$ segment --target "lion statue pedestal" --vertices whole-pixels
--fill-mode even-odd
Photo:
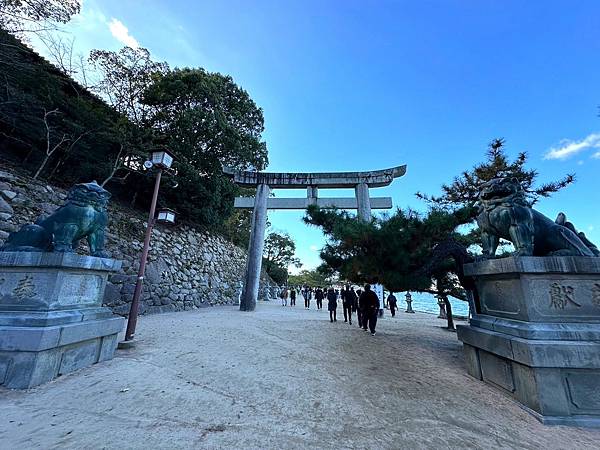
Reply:
[[[600,261],[598,248],[560,214],[555,222],[529,207],[522,187],[512,178],[499,178],[484,184],[479,197],[480,214],[477,218],[482,238],[484,260],[464,265],[464,276],[470,279],[475,287],[473,291],[472,318],[468,326],[457,325],[458,338],[462,341],[468,373],[514,398],[543,423],[582,426],[600,426]],[[516,247],[513,256],[498,258],[494,256],[501,238],[508,240]]]
[[[0,385],[14,389],[25,389],[50,381],[56,377],[113,357],[117,342],[118,333],[123,329],[125,319],[114,315],[110,309],[102,306],[105,285],[109,274],[119,269],[122,262],[111,259],[78,255],[71,253],[0,252]]]
[[[462,341],[468,373],[504,392],[518,401],[542,423],[584,426],[600,426],[600,258],[590,257],[509,257],[464,265],[465,275],[473,278],[476,286],[475,309],[470,324],[457,326],[458,339]]]
[[[110,194],[94,182],[75,185],[70,191],[66,203],[46,218],[41,218],[34,224],[23,226],[18,232],[12,233],[0,251],[0,386],[16,389],[25,389],[47,382],[59,376],[113,357],[119,332],[123,329],[125,319],[114,315],[109,308],[101,307],[108,275],[120,269],[121,261],[104,257],[104,230],[107,223],[106,207]],[[92,256],[77,255],[73,252],[81,239],[86,239]]]

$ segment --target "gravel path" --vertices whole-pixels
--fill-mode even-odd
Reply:
[[[598,448],[600,431],[542,425],[507,397],[466,375],[460,345],[454,334],[440,328],[445,323],[431,315],[399,313],[395,319],[388,316],[380,321],[375,338],[344,322],[330,323],[326,312],[259,303],[255,313],[242,313],[231,307],[140,317],[137,348],[119,352],[114,360],[60,378],[51,383],[28,391],[0,390],[0,449],[52,448],[167,449],[184,448],[286,449],[291,448],[357,448],[361,449],[480,448],[571,449]]]

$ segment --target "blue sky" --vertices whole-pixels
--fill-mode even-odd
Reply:
[[[600,208],[596,205],[600,186],[600,51],[600,1],[429,1],[299,1],[84,0],[82,14],[64,28],[75,34],[77,50],[85,54],[92,48],[118,49],[124,44],[147,46],[155,58],[176,66],[200,66],[232,76],[264,110],[271,171],[341,171],[368,170],[408,164],[407,174],[388,188],[373,189],[371,195],[390,195],[395,206],[425,210],[425,205],[414,197],[416,191],[438,194],[440,185],[482,159],[487,143],[495,137],[505,137],[510,155],[526,150],[542,181],[555,179],[569,172],[577,173],[577,183],[539,205],[539,209],[553,218],[561,210],[595,242],[600,243]],[[309,268],[319,264],[318,250],[324,242],[321,233],[300,223],[303,212],[276,212],[268,216],[275,229],[290,232],[298,244],[298,255]],[[275,192],[305,197],[305,191]],[[351,196],[351,190],[334,195]]]

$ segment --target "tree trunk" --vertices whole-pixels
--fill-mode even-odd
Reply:
[[[44,124],[46,129],[46,155],[42,163],[38,169],[32,179],[37,179],[43,170],[49,159],[61,145],[65,142],[69,140],[65,133],[61,139],[54,147],[50,148],[51,138],[51,131],[50,126],[48,122],[48,117],[52,114],[58,113],[58,109],[47,111],[44,109],[45,113],[43,119]]]
[[[469,321],[473,316],[473,315],[477,313],[476,308],[474,294],[474,292],[470,290],[466,290],[466,293],[469,305]]]
[[[48,161],[50,157],[50,155],[46,155],[42,163],[36,172],[33,177],[34,180],[38,178]]]
[[[444,296],[443,299],[445,306],[446,309],[447,327],[450,330],[455,330],[453,319],[452,309],[451,304],[447,296]]]
[[[121,155],[123,151],[123,144],[120,144],[120,149],[116,157],[114,162],[110,173],[108,177],[101,183],[101,187],[104,187],[114,176],[117,171],[120,167],[120,163]]]
[[[109,181],[113,178],[115,174],[117,169],[115,168],[114,167],[111,171],[111,172],[108,177],[104,179],[100,185],[102,187],[104,187],[108,182]]]
[[[47,178],[47,181],[49,181],[53,178],[57,171],[64,163],[67,158],[66,154],[60,157],[57,162],[52,169],[50,173]]]

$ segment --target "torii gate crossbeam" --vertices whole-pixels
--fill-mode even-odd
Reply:
[[[396,178],[403,176],[406,172],[406,164],[392,168],[377,171],[361,172],[303,173],[272,173],[245,171],[235,171],[228,168],[223,169],[224,173],[232,177],[235,183],[242,186],[253,186],[257,189],[255,198],[236,197],[234,207],[239,208],[253,209],[251,232],[246,269],[245,281],[240,302],[240,311],[254,311],[257,302],[264,244],[264,239],[268,209],[305,209],[312,203],[324,208],[357,209],[359,220],[371,220],[371,209],[392,209],[392,200],[388,197],[370,199],[369,188],[387,186]],[[325,188],[355,188],[355,198],[318,198],[318,187]],[[307,198],[269,198],[271,188],[298,189],[307,189]]]

